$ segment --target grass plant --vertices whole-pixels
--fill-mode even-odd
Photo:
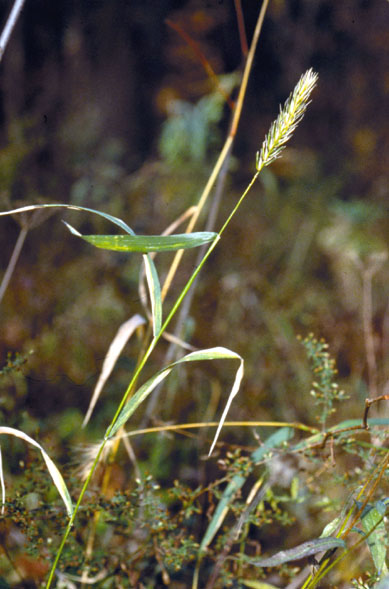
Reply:
[[[139,335],[139,356],[128,383],[99,442],[87,446],[77,471],[58,468],[41,444],[20,429],[1,424],[0,434],[23,440],[40,450],[48,472],[33,458],[13,496],[7,497],[0,453],[0,479],[2,492],[1,535],[19,528],[27,540],[26,559],[14,559],[6,540],[3,544],[3,586],[32,583],[37,587],[130,587],[180,586],[205,587],[297,587],[312,589],[327,579],[338,586],[383,587],[388,582],[385,490],[389,457],[381,429],[389,426],[389,419],[368,416],[371,405],[388,400],[387,394],[366,399],[359,419],[335,419],[338,405],[344,407],[348,400],[337,382],[337,371],[326,342],[309,335],[301,341],[312,370],[312,393],[320,429],[314,424],[275,420],[227,421],[227,415],[244,379],[244,359],[236,352],[221,345],[203,349],[193,349],[168,329],[215,249],[224,247],[226,232],[263,170],[279,157],[303,117],[319,76],[310,68],[302,75],[272,125],[257,154],[254,175],[218,230],[193,231],[231,150],[267,5],[265,1],[258,17],[228,135],[208,181],[198,201],[188,212],[189,222],[184,233],[166,232],[160,235],[139,235],[122,219],[98,210],[70,204],[33,204],[1,212],[0,216],[19,215],[32,220],[42,211],[72,210],[102,218],[123,233],[84,235],[65,221],[72,236],[100,249],[142,256],[145,280],[141,294],[146,316],[135,315],[121,326],[109,348],[83,424],[85,428],[93,422],[93,411],[127,341]],[[199,423],[165,424],[126,431],[135,413],[177,368],[189,370],[193,363],[213,360],[233,360],[236,372],[220,419]],[[215,430],[207,457],[217,454],[219,473],[212,482],[191,487],[177,480],[167,489],[161,488],[153,473],[145,475],[130,442],[137,436],[145,438],[163,434],[187,435],[204,428]],[[321,531],[315,528],[302,542],[293,542],[293,532],[300,522],[309,520],[324,493],[326,502],[320,506],[337,514]],[[150,377],[149,360],[163,337],[185,349],[185,355],[166,363]],[[166,301],[174,288],[185,250],[203,247],[198,263],[172,304]],[[257,438],[255,448],[236,445],[225,451],[221,436],[223,428],[255,429]],[[129,485],[115,483],[115,462],[123,447],[136,472]],[[158,262],[163,252],[176,252],[162,286]],[[9,358],[0,375],[5,378],[18,371],[25,360]],[[22,246],[19,242],[3,288],[4,295]],[[331,487],[342,485],[350,497],[342,503]],[[362,563],[356,576],[348,567],[357,554]],[[343,476],[332,472],[336,459],[344,462]],[[365,326],[366,337],[371,338],[371,311]],[[52,482],[63,502],[61,506],[52,495]],[[370,368],[375,348],[370,346]],[[7,442],[7,454],[12,452],[12,443]],[[38,570],[37,563],[44,559],[45,565]],[[374,437],[368,437],[368,429],[374,429]]]

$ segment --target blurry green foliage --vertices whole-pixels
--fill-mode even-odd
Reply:
[[[208,158],[220,145],[220,123],[225,107],[225,97],[217,88],[213,93],[203,97],[195,104],[180,100],[173,100],[169,105],[169,115],[162,127],[162,131],[159,140],[159,150],[162,158],[173,170],[181,167],[208,168],[209,164]],[[228,96],[239,81],[237,74],[232,74],[219,77],[219,82],[224,91]]]

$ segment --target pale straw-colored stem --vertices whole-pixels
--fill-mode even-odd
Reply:
[[[11,35],[14,28],[22,10],[25,0],[15,0],[13,7],[0,37],[0,63]]]
[[[230,129],[229,134],[208,181],[198,202],[196,211],[188,224],[186,231],[188,233],[192,232],[208,198],[225,161],[231,149],[236,134],[243,106],[244,99],[246,92],[249,78],[251,71],[255,53],[269,0],[264,0],[256,25],[253,37],[243,73],[242,79]],[[162,301],[164,300],[183,256],[183,250],[179,250],[175,256],[162,289],[161,295]]]
[[[23,246],[25,240],[28,233],[28,226],[22,227],[17,240],[5,273],[1,282],[0,289],[0,303],[1,303],[14,271]]]

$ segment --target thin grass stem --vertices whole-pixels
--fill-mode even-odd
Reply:
[[[18,260],[26,238],[29,230],[29,227],[26,225],[21,228],[19,235],[16,242],[10,259],[6,270],[0,285],[0,304],[2,300],[8,287],[10,281],[15,269]]]
[[[192,232],[195,226],[213,187],[221,169],[230,151],[238,128],[244,100],[255,54],[269,0],[264,0],[258,18],[243,73],[242,79],[229,133],[221,152],[197,205],[197,209],[193,216],[189,222],[186,231],[188,233]],[[183,250],[179,250],[176,254],[170,268],[163,286],[161,295],[162,301],[164,300],[183,256]]]
[[[1,62],[4,52],[9,41],[10,37],[19,17],[23,7],[25,0],[15,0],[14,4],[0,37],[0,62]]]

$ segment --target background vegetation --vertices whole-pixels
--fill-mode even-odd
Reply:
[[[306,118],[281,159],[265,169],[200,277],[182,338],[200,349],[224,344],[245,358],[245,379],[228,415],[231,421],[297,422],[321,429],[324,408],[328,413],[325,428],[348,419],[362,419],[365,397],[389,394],[388,213],[388,54],[386,48],[389,8],[384,0],[334,3],[326,0],[271,1],[267,11],[217,221],[218,229],[253,175],[256,151],[302,72],[311,67],[321,76]],[[139,234],[159,234],[198,200],[228,131],[230,108],[203,64],[207,61],[235,100],[246,46],[239,34],[237,14],[243,16],[250,41],[258,14],[257,2],[176,1],[27,2],[1,64],[0,197],[2,210],[43,202],[64,202],[97,209],[122,218]],[[1,423],[22,430],[42,444],[59,466],[75,497],[88,456],[76,449],[101,439],[135,368],[142,339],[140,331],[126,346],[85,430],[80,428],[108,348],[121,323],[142,310],[138,292],[139,263],[135,256],[93,249],[70,235],[57,214],[34,219],[1,306]],[[215,456],[205,459],[214,430],[201,429],[132,437],[133,461],[120,447],[104,484],[104,466],[90,489],[62,562],[63,571],[78,578],[87,565],[90,578],[105,572],[97,587],[190,587],[202,538],[227,482],[240,473],[251,485],[265,473],[253,467],[252,452],[276,429],[243,427],[225,428]],[[280,454],[282,470],[291,469],[282,486],[271,486],[260,510],[256,511],[234,553],[246,546],[248,554],[272,553],[319,536],[327,523],[339,514],[349,495],[372,476],[383,441],[377,429],[372,436],[348,433],[339,438],[339,448]],[[19,441],[3,436],[2,443],[6,472],[8,517],[1,519],[0,577],[5,586],[40,587],[67,521],[39,457]],[[180,370],[169,379],[152,405],[146,403],[131,419],[131,430],[165,423],[216,422],[234,376],[233,367],[211,363]],[[215,587],[242,586],[264,574],[267,584],[289,587],[306,567],[306,561],[278,565],[277,572],[226,559],[219,566]],[[300,342],[311,333],[326,340],[339,372],[326,374],[349,398],[328,406],[310,394],[321,352],[312,339]],[[377,567],[366,548],[334,571],[327,585],[373,584]],[[228,539],[228,532],[244,511],[248,488],[231,505],[225,525],[210,546],[200,587],[209,582]],[[0,265],[5,271],[20,231],[20,217],[0,220]],[[100,218],[68,212],[65,218],[83,233],[106,233],[106,223]],[[171,305],[196,263],[196,253],[187,255],[165,305]],[[168,343],[161,343],[144,375],[149,377],[164,365]],[[157,257],[162,282],[173,256]],[[372,416],[386,417],[385,402],[372,408]],[[384,477],[375,500],[386,496]],[[9,8],[1,4],[0,14],[4,22]],[[68,576],[62,583],[79,583]]]

